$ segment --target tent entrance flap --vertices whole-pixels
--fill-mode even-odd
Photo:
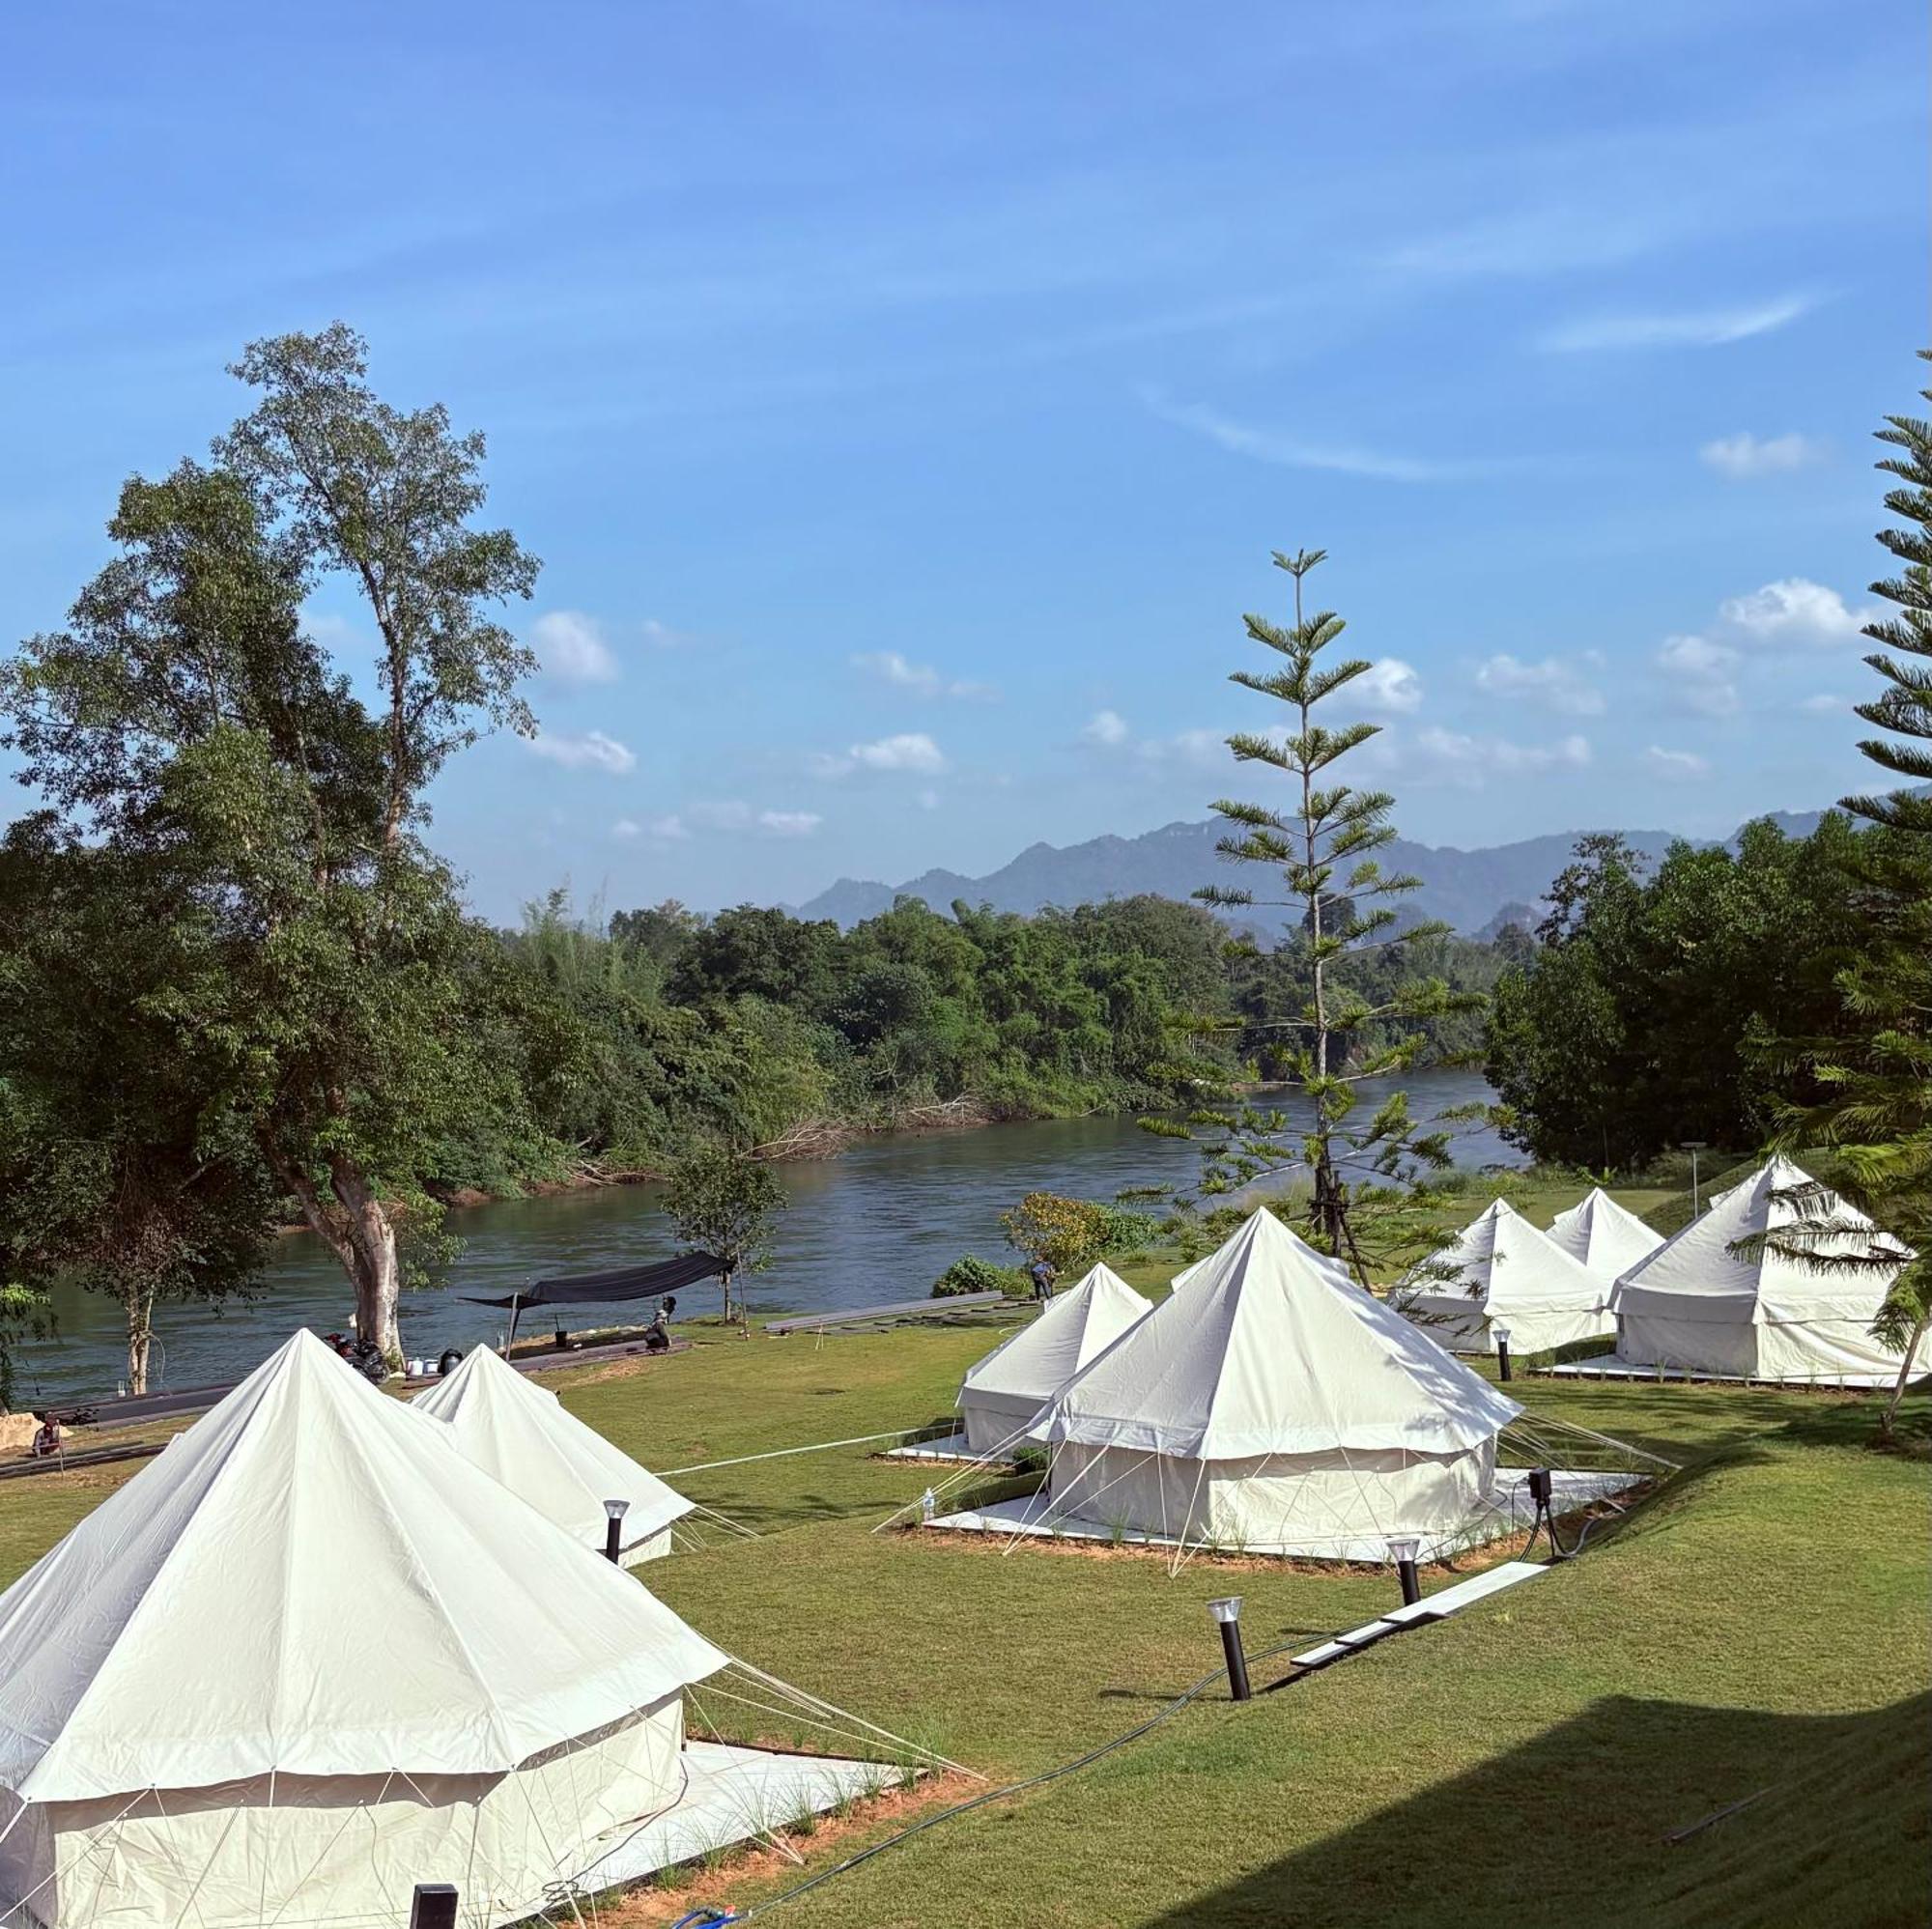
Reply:
[[[582,1274],[540,1279],[525,1290],[506,1296],[487,1297],[464,1295],[469,1303],[512,1310],[536,1306],[616,1303],[652,1297],[723,1275],[726,1263],[716,1255],[692,1251],[669,1260]]]

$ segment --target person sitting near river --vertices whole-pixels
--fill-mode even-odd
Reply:
[[[63,1440],[61,1424],[57,1415],[50,1410],[35,1414],[42,1424],[34,1436],[29,1449],[30,1458],[55,1457],[63,1451]]]

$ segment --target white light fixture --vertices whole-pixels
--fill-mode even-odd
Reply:
[[[603,1504],[607,1518],[607,1532],[604,1549],[605,1557],[614,1564],[619,1563],[621,1547],[621,1523],[630,1507],[630,1500],[623,1498],[607,1498]]]
[[[629,1510],[630,1504],[629,1499],[613,1498],[605,1500],[603,1505],[608,1518],[613,1521],[621,1521]]]
[[[1420,1601],[1421,1595],[1416,1564],[1421,1545],[1419,1538],[1411,1535],[1389,1536],[1387,1543],[1388,1557],[1397,1566],[1405,1606],[1412,1606]]]
[[[1208,1612],[1215,1622],[1221,1624],[1233,1624],[1238,1621],[1243,1603],[1243,1596],[1235,1596],[1211,1600],[1207,1603]]]

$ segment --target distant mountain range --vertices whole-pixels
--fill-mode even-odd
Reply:
[[[1235,884],[1234,868],[1217,858],[1213,847],[1224,827],[1212,822],[1176,822],[1130,839],[1111,835],[1062,848],[1037,842],[1001,868],[980,878],[937,868],[897,886],[843,878],[796,909],[797,916],[850,925],[888,910],[899,895],[918,897],[943,913],[959,899],[1019,914],[1149,894],[1183,900],[1208,883]],[[1407,901],[1414,917],[1444,922],[1461,932],[1489,936],[1512,916],[1531,917],[1582,832],[1571,831],[1468,851],[1398,840],[1384,852],[1385,868],[1418,875],[1424,887]],[[1630,830],[1624,834],[1636,849],[1655,860],[1674,841],[1675,833]],[[1789,835],[1803,837],[1815,828],[1822,813],[1766,813]],[[1276,929],[1257,911],[1238,914],[1242,922]]]

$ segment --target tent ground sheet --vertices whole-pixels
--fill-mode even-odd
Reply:
[[[1179,1539],[1054,1514],[1049,1496],[1043,1491],[922,1523],[940,1530],[1044,1540],[1063,1539],[1183,1549],[1210,1558],[1218,1552],[1385,1565],[1389,1559],[1386,1538],[1248,1541],[1237,1548],[1215,1548],[1197,1540],[1183,1545]],[[1485,1509],[1464,1525],[1433,1537],[1422,1535],[1418,1558],[1425,1563],[1501,1539],[1530,1527],[1536,1511],[1528,1495],[1528,1470],[1499,1468]],[[1635,1489],[1643,1477],[1629,1474],[1553,1470],[1553,1510],[1560,1516]]]
[[[1675,1381],[1777,1387],[1866,1390],[1890,1387],[1896,1374],[1820,1374],[1794,1378],[1760,1376],[1735,1376],[1624,1361],[1613,1356],[1602,1356],[1532,1370],[1551,1377],[1597,1381]]]

